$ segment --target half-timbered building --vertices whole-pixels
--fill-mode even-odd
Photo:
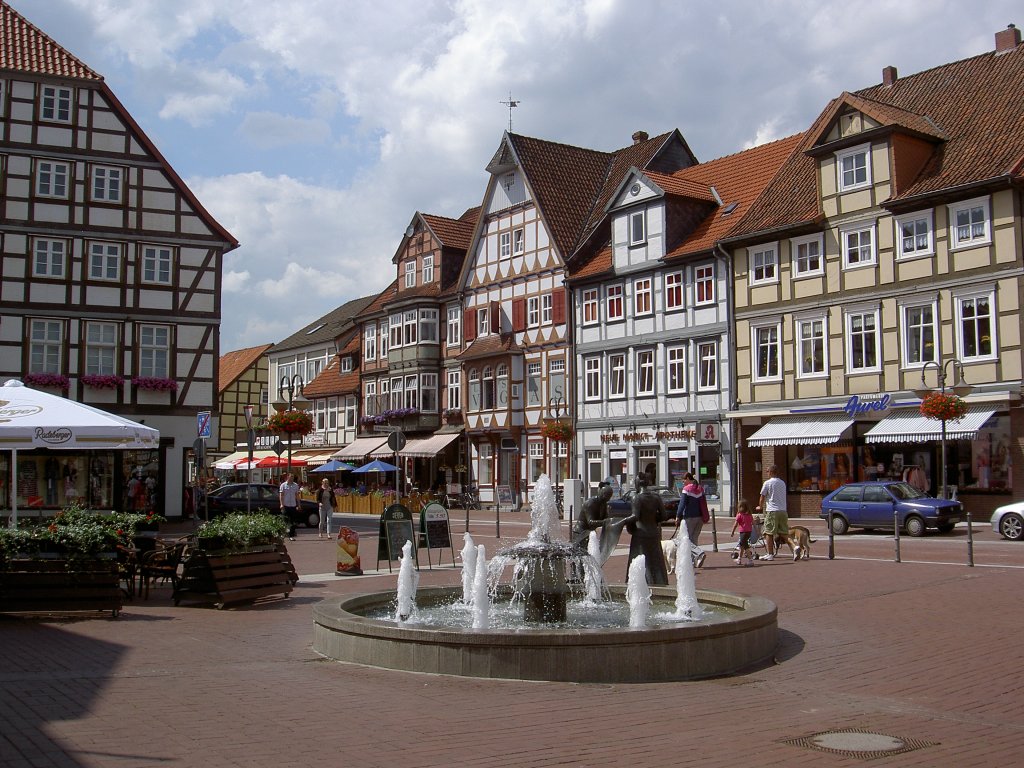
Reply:
[[[4,262],[0,291],[0,376],[21,378],[29,385],[42,386],[157,428],[162,435],[158,452],[62,453],[57,478],[54,457],[19,453],[18,506],[51,511],[75,499],[99,508],[151,509],[170,516],[180,515],[189,454],[197,434],[197,412],[214,410],[217,403],[221,274],[223,254],[238,244],[207,212],[110,89],[102,77],[0,0],[0,257]],[[148,492],[127,494],[143,484]]]

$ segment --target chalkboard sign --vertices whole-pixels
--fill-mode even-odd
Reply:
[[[498,485],[496,489],[498,505],[500,507],[514,508],[515,503],[511,487],[507,485]]]
[[[451,546],[451,539],[448,512],[443,506],[437,503],[430,503],[424,507],[420,514],[420,532],[425,535],[425,544],[427,548],[443,548]]]
[[[411,511],[402,504],[393,504],[384,510],[380,519],[378,539],[378,562],[383,559],[388,560],[390,570],[390,562],[401,558],[404,545],[408,540],[413,542],[413,557],[416,558],[416,538],[413,527],[413,519]]]

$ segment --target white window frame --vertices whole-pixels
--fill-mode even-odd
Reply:
[[[792,274],[794,278],[802,278],[822,275],[824,271],[823,233],[818,233],[798,238],[792,238],[790,242],[790,256],[792,264]],[[814,260],[818,261],[816,266],[811,266]],[[800,253],[803,248],[804,253]]]
[[[634,316],[637,317],[649,315],[653,313],[653,280],[649,277],[639,278],[633,281],[634,307]]]
[[[600,322],[599,295],[599,289],[595,288],[581,290],[581,321],[583,326],[596,324]]]
[[[543,384],[542,379],[543,368],[541,362],[531,362],[527,364],[526,386],[527,392],[527,406],[535,406],[539,405],[543,402],[542,391]],[[531,388],[531,384],[536,385]]]
[[[399,409],[404,407],[404,382],[403,377],[392,377],[390,380],[389,395],[389,408],[393,410]]]
[[[437,373],[420,373],[420,402],[419,407],[422,413],[437,413],[439,402],[438,394],[439,378]]]
[[[138,325],[139,336],[138,365],[138,375],[144,377],[170,378],[170,354],[171,332],[170,325]]]
[[[415,374],[404,376],[404,397],[402,407],[409,409],[419,409],[420,405],[419,396],[419,377]]]
[[[522,227],[513,229],[512,234],[512,251],[513,255],[523,255],[525,252],[525,229]]]
[[[711,304],[715,303],[716,286],[715,281],[715,269],[714,264],[707,264],[703,265],[697,265],[694,269],[694,293],[695,305],[699,306]]]
[[[434,344],[439,344],[438,319],[438,310],[435,308],[421,308],[419,311],[419,341],[423,343]]]
[[[902,365],[908,369],[922,368],[927,362],[938,362],[940,352],[938,344],[939,335],[938,326],[938,308],[935,301],[908,301],[898,303],[900,330]],[[929,309],[931,314],[931,323],[923,322],[912,323],[908,313],[922,309]],[[914,360],[911,356],[911,341],[915,336],[919,336],[921,354],[920,359]],[[931,337],[931,346],[930,357],[926,348],[929,328]]]
[[[490,334],[490,306],[477,307],[477,336],[480,337],[486,336]]]
[[[840,241],[842,252],[842,269],[847,270],[874,267],[877,263],[877,222],[872,220],[847,224],[840,227]],[[870,237],[870,241],[865,247],[864,240],[865,233]],[[851,261],[851,256],[856,251],[856,259]],[[856,245],[853,243],[856,236]]]
[[[771,323],[760,323],[751,325],[752,378],[754,382],[777,382],[782,380],[782,329],[780,321]],[[766,365],[763,371],[759,363],[763,347],[772,357],[765,357]],[[772,359],[774,359],[774,373],[772,369]]]
[[[990,197],[985,196],[948,205],[950,248],[954,250],[990,244],[992,240]],[[971,220],[965,225],[970,230],[965,233],[958,221],[958,215],[963,212],[971,213]],[[983,219],[980,223],[980,231],[975,234],[979,224],[974,223],[973,214],[974,210],[980,210]],[[964,233],[969,236],[961,237]]]
[[[499,259],[506,259],[511,257],[512,250],[511,245],[511,232],[509,231],[499,232]]]
[[[666,392],[674,394],[687,392],[686,347],[681,345],[665,347],[665,364]]]
[[[434,262],[434,256],[431,254],[427,254],[422,257],[422,264],[421,275],[422,283],[425,285],[433,282]]]
[[[389,327],[388,336],[390,341],[389,348],[394,349],[399,349],[402,345],[402,324],[403,318],[401,313],[390,315],[388,319]]]
[[[838,151],[834,153],[837,173],[837,188],[841,194],[870,187],[872,183],[872,172],[871,143],[866,143]],[[859,156],[863,156],[864,160],[863,171],[865,177],[861,180],[856,179],[859,166],[853,163],[848,170],[845,166],[847,160],[854,160]],[[847,183],[847,173],[851,173],[854,177]]]
[[[88,267],[90,280],[115,281],[119,280],[121,276],[121,245],[116,243],[91,241],[89,245],[89,263]]]
[[[62,370],[62,365],[64,338],[64,324],[61,320],[49,319],[31,319],[29,329],[30,340],[29,355],[29,371],[33,373],[43,373],[60,374]]]
[[[142,269],[142,282],[161,284],[171,284],[173,273],[172,267],[173,261],[173,248],[162,246],[143,246]]]
[[[118,371],[118,323],[87,323],[85,327],[85,373],[91,376],[114,376]]]
[[[698,377],[697,387],[698,391],[706,391],[717,390],[719,377],[718,366],[718,340],[711,339],[697,342],[696,347],[697,351]]]
[[[541,296],[541,325],[545,326],[552,324],[553,316],[553,295],[550,293],[546,293]]]
[[[881,341],[880,312],[877,307],[874,308],[851,308],[845,312],[844,317],[846,360],[846,369],[848,374],[881,373],[882,358]],[[867,364],[857,367],[854,349],[856,336],[861,336],[866,342],[869,338],[873,338],[874,364]],[[855,330],[855,320],[870,318],[873,328],[869,329],[865,326],[863,330]]]
[[[795,316],[794,321],[796,333],[795,345],[796,349],[796,362],[797,378],[802,379],[808,379],[823,378],[827,376],[829,368],[828,349],[828,319],[826,314]],[[816,370],[814,366],[814,356],[812,348],[811,365],[807,365],[807,355],[805,355],[805,344],[814,342],[820,343],[821,359],[821,370]],[[813,329],[814,324],[820,324],[820,333],[814,333]],[[809,336],[806,329],[808,325],[812,326],[812,332]]]
[[[461,369],[450,369],[447,374],[447,384],[446,397],[447,407],[449,410],[462,408],[461,395]]]
[[[627,393],[626,376],[626,353],[612,353],[608,355],[608,367],[609,373],[608,380],[609,384],[608,389],[608,399],[621,399],[625,398]]]
[[[606,319],[610,322],[624,319],[624,289],[622,284],[615,284],[606,287]]]
[[[749,252],[750,285],[760,285],[779,283],[779,269],[778,242],[772,242],[752,247]]]
[[[72,119],[73,90],[67,87],[43,85],[41,89],[40,104],[40,120],[47,122],[70,123]]]
[[[627,222],[630,246],[635,246],[644,244],[647,240],[646,210],[642,210],[629,213]]]
[[[599,401],[602,395],[601,384],[601,357],[590,357],[584,358],[584,400],[589,401]]]
[[[345,355],[340,359],[339,368],[341,373],[348,373],[352,372],[353,368],[353,361],[351,355]]]
[[[66,240],[46,238],[36,238],[33,242],[32,267],[32,275],[37,278],[60,279],[65,276],[65,267],[68,261],[68,244]]]
[[[389,320],[385,319],[380,321],[378,336],[378,341],[379,349],[378,351],[379,359],[383,360],[387,358],[389,346],[389,336],[388,332],[389,326]]]
[[[960,294],[954,296],[956,317],[956,333],[958,350],[960,359],[965,362],[972,362],[994,360],[998,358],[996,296],[994,289]],[[969,303],[975,304],[981,300],[986,301],[988,306],[987,318],[988,334],[984,333],[983,329],[974,331],[975,341],[979,344],[983,343],[985,336],[989,336],[989,351],[985,353],[970,354],[965,325],[967,321],[965,306]]]
[[[416,268],[417,266],[415,260],[410,260],[405,262],[404,269],[404,288],[412,288],[416,286]]]
[[[683,271],[677,271],[664,274],[664,304],[666,310],[678,310],[684,308],[685,304],[684,297]]]
[[[402,312],[402,346],[414,346],[418,340],[418,312],[414,309],[409,309]]]
[[[377,336],[377,329],[376,322],[365,325],[364,333],[364,360],[376,360],[377,346],[376,342]]]
[[[68,197],[71,174],[69,163],[52,160],[38,160],[36,166],[36,196],[45,198],[64,199]]]
[[[897,260],[907,260],[931,256],[935,254],[934,239],[934,210],[920,211],[895,218],[895,235]],[[913,241],[913,247],[908,251],[906,247],[906,237],[903,230],[906,225],[914,226],[914,230],[909,239]],[[918,246],[918,242],[922,236],[916,226],[923,224],[925,229],[923,236],[925,240],[923,245]]]
[[[462,311],[460,307],[456,306],[448,308],[447,335],[447,344],[450,346],[458,346],[461,342],[461,325]]]
[[[541,323],[540,318],[540,298],[537,296],[529,296],[526,302],[526,323],[529,328],[539,327]]]
[[[113,204],[118,204],[122,202],[122,188],[124,176],[123,168],[113,166],[93,165],[92,170],[92,175],[90,187],[92,201]]]
[[[634,350],[635,376],[634,380],[636,397],[655,395],[655,353],[653,349]]]
[[[364,415],[371,416],[377,414],[377,386],[376,381],[368,381],[365,383],[364,408]]]

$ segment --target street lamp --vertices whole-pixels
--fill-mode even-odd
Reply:
[[[956,382],[949,388],[957,397],[966,397],[974,388],[964,380],[964,365],[958,358],[951,358],[942,363],[932,360],[925,363],[921,370],[921,386],[913,391],[916,396],[923,400],[935,391],[926,385],[925,378],[925,371],[933,366],[936,370],[939,393],[945,395],[947,390],[947,380],[951,369],[956,375]],[[946,421],[944,417],[941,421],[941,434],[940,438],[941,452],[941,479],[940,498],[947,499],[947,436]]]
[[[297,410],[307,411],[312,403],[302,395],[305,383],[300,373],[290,377],[286,375],[281,378],[278,391],[278,399],[271,403],[272,407],[279,413],[288,410]],[[288,431],[287,436],[288,441],[287,448],[287,473],[291,474],[292,464],[292,433]]]
[[[561,459],[560,450],[561,441],[553,441],[555,448],[555,474],[556,502],[558,507],[559,517],[563,516],[561,484],[561,472],[560,463]],[[549,413],[551,413],[557,422],[567,413],[567,404],[564,397],[559,396],[549,399]],[[566,452],[568,456],[568,447],[566,447]]]

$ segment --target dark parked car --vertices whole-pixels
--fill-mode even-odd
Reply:
[[[635,489],[628,489],[623,492],[622,497],[609,501],[609,517],[622,519],[632,514],[632,505]],[[679,493],[675,489],[663,486],[649,486],[646,490],[661,497],[667,511],[674,516],[680,499]]]
[[[898,513],[899,527],[910,536],[923,536],[927,528],[936,528],[941,534],[952,531],[956,523],[965,519],[962,504],[958,501],[933,498],[902,481],[872,481],[851,483],[827,494],[822,501],[820,517],[827,520],[832,511],[832,532],[837,535],[845,534],[850,527],[893,530],[894,526],[894,516]]]
[[[229,512],[246,512],[248,508],[254,511],[265,509],[274,514],[280,514],[279,493],[278,486],[270,484],[251,484],[238,483],[225,485],[212,491],[208,495],[209,513],[210,519]],[[291,522],[297,525],[304,525],[310,527],[319,527],[319,508],[315,502],[308,500],[301,500],[297,515]],[[250,490],[250,501],[247,505],[247,490]],[[202,517],[203,511],[200,507],[198,514]]]

